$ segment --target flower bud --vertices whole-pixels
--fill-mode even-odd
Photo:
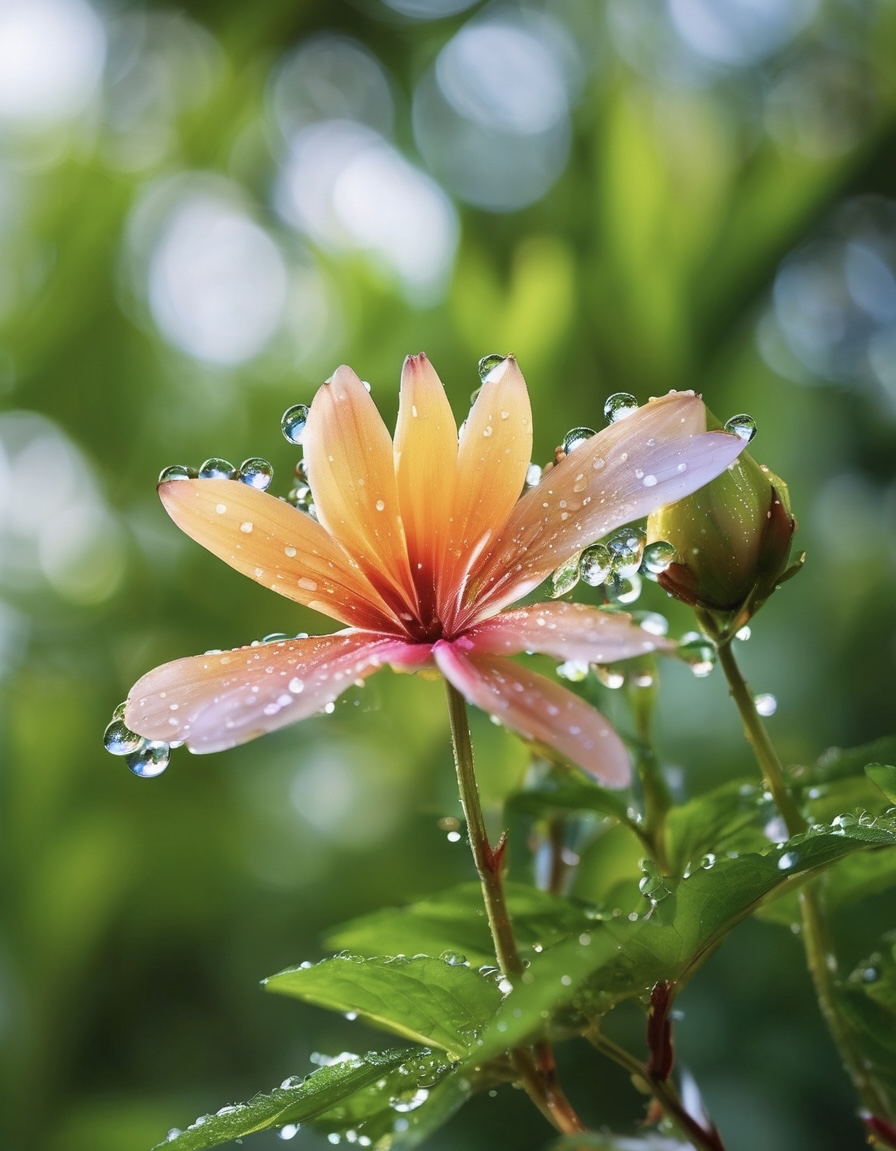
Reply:
[[[648,541],[665,540],[675,546],[676,560],[657,578],[662,587],[675,597],[690,605],[733,616],[738,627],[747,621],[782,581],[799,570],[803,556],[788,570],[792,537],[797,525],[791,513],[786,485],[745,451],[725,472],[690,496],[655,511],[647,521]]]

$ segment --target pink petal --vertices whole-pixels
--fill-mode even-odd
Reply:
[[[472,572],[469,582],[478,589],[476,603],[461,623],[493,613],[527,593],[575,553],[623,524],[694,492],[729,466],[744,448],[744,441],[730,433],[705,431],[705,409],[700,398],[691,393],[672,393],[639,408],[635,413],[600,432],[576,448],[557,466],[548,470],[538,486],[521,496],[498,540]]]
[[[629,783],[631,773],[629,757],[622,742],[605,717],[567,689],[507,659],[463,653],[459,644],[442,641],[433,646],[433,654],[441,672],[465,698],[525,738],[545,747],[582,768],[608,786],[621,788]]]
[[[355,560],[368,579],[399,615],[417,615],[416,595],[411,577],[397,491],[392,440],[370,395],[356,373],[342,365],[313,398],[302,442],[310,483],[320,522]]]
[[[509,356],[486,377],[462,430],[458,447],[456,483],[451,531],[444,571],[440,579],[440,612],[442,620],[450,628],[466,587],[467,574],[484,550],[489,549],[519,499],[531,459],[532,443],[531,409],[525,381],[513,357]]]
[[[514,655],[524,651],[542,653],[558,659],[603,664],[673,647],[672,642],[651,635],[632,623],[628,614],[612,614],[584,604],[553,602],[507,610],[467,631],[456,643],[478,654]]]
[[[341,622],[376,630],[397,629],[398,621],[363,574],[319,523],[280,499],[233,480],[175,480],[159,485],[159,495],[169,515],[185,533],[238,571],[281,594]]]
[[[391,660],[405,664],[412,655],[417,662],[429,652],[390,637],[368,632],[345,632],[334,635],[292,640],[179,659],[156,668],[137,681],[129,696],[125,714],[126,726],[144,737],[168,742],[185,741],[191,751],[204,753],[224,750],[317,713],[358,680],[366,677]]]

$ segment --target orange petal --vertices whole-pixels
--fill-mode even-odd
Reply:
[[[193,752],[212,752],[229,748],[317,713],[360,678],[365,678],[392,657],[399,658],[408,645],[401,641],[371,633],[355,632],[239,648],[231,651],[179,659],[156,668],[138,681],[129,695],[124,720],[130,729],[147,738],[167,742],[184,741]]]
[[[603,664],[673,647],[672,642],[649,634],[631,622],[631,617],[623,613],[610,613],[588,605],[558,601],[507,610],[467,631],[459,642],[470,650],[484,654],[514,655],[525,651],[545,654],[557,659]]]
[[[532,441],[531,407],[525,381],[513,357],[509,355],[486,378],[461,432],[457,461],[457,479],[450,541],[441,586],[441,606],[444,620],[450,621],[460,602],[470,568],[491,544],[519,499],[531,459]]]
[[[457,427],[441,381],[424,354],[406,358],[402,374],[400,400],[394,447],[395,470],[400,511],[405,531],[411,568],[421,602],[421,612],[428,624],[434,618],[436,579],[443,566],[449,521],[454,498],[457,449]]]
[[[732,434],[705,431],[705,407],[694,393],[672,393],[639,408],[634,414],[606,428],[571,451],[561,463],[547,471],[538,486],[525,493],[517,503],[498,541],[473,572],[470,580],[478,589],[478,599],[467,619],[491,614],[527,593],[567,559],[616,528],[695,491],[728,467],[744,447],[744,441]]]
[[[509,660],[493,656],[479,656],[462,653],[457,643],[440,642],[432,649],[436,662],[445,677],[474,705],[495,716],[507,727],[579,766],[608,786],[621,788],[629,782],[631,772],[629,758],[622,742],[605,717],[567,689]]]
[[[391,438],[365,386],[351,369],[343,365],[317,393],[311,405],[303,438],[305,460],[319,520],[355,560],[373,584],[399,614],[416,616],[417,607],[398,500]]]
[[[365,628],[393,630],[399,626],[395,617],[366,578],[318,522],[280,499],[235,480],[171,480],[159,486],[160,497],[171,518],[185,533],[235,569],[288,598],[345,623]]]

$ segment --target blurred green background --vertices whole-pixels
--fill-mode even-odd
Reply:
[[[889,0],[261,0],[139,4],[106,0],[0,0],[0,776],[3,796],[0,1033],[3,1053],[0,1146],[11,1151],[142,1151],[197,1115],[306,1071],[311,1051],[364,1050],[382,1041],[351,1023],[262,993],[257,981],[289,964],[320,957],[324,929],[351,915],[432,892],[472,875],[464,845],[450,842],[438,820],[458,813],[440,685],[385,671],[322,717],[221,756],[177,755],[164,777],[142,782],[101,750],[102,727],[137,676],[162,661],[283,631],[330,629],[330,623],[242,579],[177,532],[156,501],[154,479],[166,464],[268,456],[280,495],[288,489],[296,452],[279,434],[279,416],[345,361],[367,379],[388,422],[394,418],[402,356],[426,349],[462,417],[484,353],[515,351],[531,387],[540,463],[572,425],[600,426],[606,395],[698,388],[721,419],[746,410],[759,422],[752,453],[789,482],[807,569],[765,607],[740,653],[753,687],[778,698],[771,729],[787,762],[808,763],[831,744],[856,745],[893,730],[896,635],[896,6]],[[823,1151],[862,1146],[852,1098],[817,1016],[796,939],[769,924],[744,924],[681,1001],[680,1049],[732,1151]],[[718,673],[701,680],[674,666],[665,672],[657,739],[682,789],[693,792],[753,768]],[[433,1148],[541,1148],[550,1135],[516,1092],[479,1100],[434,1141]],[[570,1091],[590,1120],[629,1128],[642,1105],[621,1074],[576,1047],[562,1057]],[[481,716],[475,730],[486,799],[497,827],[500,796],[523,778],[526,754]],[[895,904],[882,899],[845,926],[846,960],[866,954]],[[513,875],[528,875],[524,827],[515,828]],[[640,1023],[634,1013],[617,1026],[636,1044]],[[320,1147],[322,1138],[302,1130],[292,1146]],[[651,587],[642,606],[667,608]]]

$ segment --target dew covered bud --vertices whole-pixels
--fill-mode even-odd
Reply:
[[[783,580],[798,571],[802,558],[788,570],[792,538],[797,525],[791,513],[787,486],[766,467],[760,465],[745,451],[725,472],[690,496],[655,511],[647,521],[648,542],[663,540],[675,547],[676,559],[656,579],[665,590],[687,604],[732,616],[739,626],[747,621]]]

